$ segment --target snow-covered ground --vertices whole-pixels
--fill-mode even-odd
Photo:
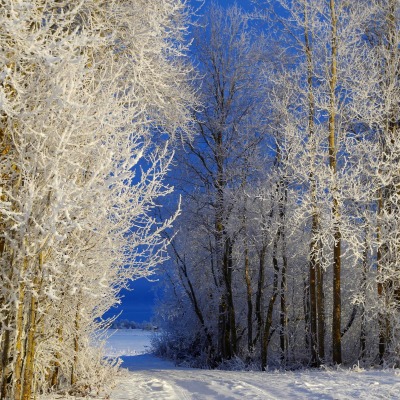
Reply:
[[[128,357],[150,353],[151,349],[150,339],[151,341],[152,332],[139,329],[123,329],[119,330],[110,330],[110,335],[106,344],[106,355],[114,357],[116,356],[125,359],[127,355]]]
[[[159,359],[150,353],[150,333],[144,331],[130,330],[116,332],[110,339],[107,346],[108,355],[119,355],[124,360],[122,367],[129,369],[121,378],[119,384],[111,395],[111,400],[177,400],[194,399],[203,400],[216,399],[220,400],[235,399],[247,400],[288,399],[371,399],[400,399],[400,370],[364,370],[356,368],[352,370],[319,370],[292,372],[240,372],[201,370],[175,367],[172,363]]]

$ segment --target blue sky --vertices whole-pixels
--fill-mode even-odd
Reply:
[[[236,1],[234,0],[214,0],[215,2],[216,3],[221,5],[225,7],[228,7],[234,5],[235,3],[241,7],[245,9],[251,9],[252,7],[252,2],[249,0]],[[205,0],[204,2],[205,6],[209,5],[211,2],[211,0]],[[192,5],[193,4],[198,4],[199,2],[195,0],[191,0]]]
[[[243,9],[247,11],[250,11],[254,9],[254,3],[250,0],[234,1],[236,0],[204,0],[204,7],[202,8],[206,8],[214,1],[215,3],[227,8],[236,4]],[[194,6],[198,6],[200,4],[202,0],[190,0],[190,4]],[[201,14],[201,11],[198,13]]]
[[[150,321],[152,316],[154,302],[156,283],[147,280],[142,278],[131,283],[132,291],[123,290],[121,294],[122,298],[122,304],[116,308],[109,310],[103,317],[109,317],[121,313],[117,320],[126,320],[138,322]]]

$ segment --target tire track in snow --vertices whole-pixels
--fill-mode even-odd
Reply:
[[[228,400],[233,399],[275,400],[280,398],[248,382],[244,381],[238,372],[234,373],[227,371],[217,371],[186,369],[171,370],[134,371],[124,378],[124,382],[119,386],[118,394],[111,397],[112,400],[126,400],[130,399],[141,400],[200,400],[209,399]],[[245,373],[243,378],[250,377],[250,374]]]
[[[128,373],[120,381],[117,390],[112,393],[111,400],[168,400],[188,400],[187,394],[178,387],[174,385],[169,376],[164,376],[167,372],[161,373],[158,371],[153,371],[148,373],[132,372]]]

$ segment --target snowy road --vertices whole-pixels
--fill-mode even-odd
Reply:
[[[215,399],[281,399],[400,399],[400,377],[392,371],[365,371],[361,372],[345,371],[307,371],[291,373],[232,372],[174,368],[170,363],[161,361],[150,355],[124,358],[130,371],[122,380],[120,385],[111,398],[115,400],[152,399],[156,400]]]
[[[148,348],[143,334],[137,335],[136,339],[129,339],[129,335],[124,336],[122,331],[118,341],[114,341],[113,351],[130,355],[122,357],[124,361],[122,366],[128,369],[120,381],[118,386],[111,395],[111,400],[181,400],[190,399],[207,400],[215,399],[219,400],[236,399],[245,400],[290,399],[325,400],[336,399],[387,399],[400,400],[400,371],[387,370],[383,371],[352,371],[348,370],[332,371],[270,372],[266,373],[256,372],[237,372],[201,370],[175,367],[172,363],[161,360],[147,353]],[[137,345],[134,345],[132,340],[136,340]]]

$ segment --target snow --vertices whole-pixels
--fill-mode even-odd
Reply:
[[[109,340],[107,346],[108,355],[120,355],[123,361],[122,367],[126,369],[117,386],[111,395],[110,400],[175,400],[196,399],[200,400],[257,399],[263,400],[276,399],[284,400],[289,399],[313,399],[317,400],[340,399],[400,399],[400,370],[364,370],[357,366],[352,369],[338,369],[304,370],[293,372],[250,372],[203,370],[177,367],[172,363],[158,358],[150,353],[150,343],[151,333],[137,330],[122,330],[115,333]]]
[[[122,329],[118,330],[110,330],[110,335],[106,345],[106,355],[108,356],[126,358],[120,356],[135,356],[151,352],[150,351],[151,347],[150,343],[152,332],[138,329]]]

